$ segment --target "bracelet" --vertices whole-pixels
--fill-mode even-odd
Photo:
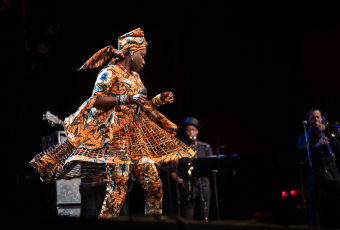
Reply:
[[[129,95],[120,95],[122,96],[117,96],[117,104],[120,105],[125,105],[129,104]]]
[[[162,102],[161,98],[161,94],[159,94],[153,98],[152,101],[152,102],[154,106],[159,107],[161,105],[166,104]]]

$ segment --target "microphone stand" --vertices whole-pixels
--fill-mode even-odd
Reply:
[[[216,147],[217,157],[217,162],[216,169],[212,170],[212,171],[214,175],[214,179],[215,195],[216,205],[217,211],[218,221],[220,221],[220,219],[219,204],[218,199],[217,185],[216,178],[216,173],[218,172],[217,167],[218,169],[218,162],[219,164],[218,159],[220,158],[219,149],[221,148],[225,148],[225,146],[218,146],[220,147]]]
[[[308,172],[310,176],[311,180],[312,190],[312,197],[314,204],[314,210],[316,218],[317,226],[319,229],[319,220],[318,215],[317,208],[315,204],[316,203],[315,194],[314,178],[313,175],[311,155],[310,147],[308,135],[306,127],[307,121],[303,121],[303,126],[305,134],[306,143],[307,147],[307,153],[308,167]],[[303,191],[302,192],[303,194]]]
[[[170,172],[168,167],[167,169],[167,175],[168,185],[168,189],[170,201],[170,206],[172,215],[173,217],[173,213],[172,200],[171,194],[170,183]]]
[[[303,181],[302,168],[303,162],[299,162],[298,165],[299,163],[300,179],[300,180],[302,192],[303,205],[304,211],[305,220],[305,224],[308,225],[307,216],[306,205],[306,201],[304,196],[304,192]]]
[[[175,169],[176,173],[176,184],[177,200],[177,215],[180,216],[180,197],[179,192],[178,177],[178,165],[177,163]]]

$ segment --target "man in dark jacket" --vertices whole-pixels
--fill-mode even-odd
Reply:
[[[178,164],[178,177],[180,200],[180,216],[189,219],[205,220],[205,203],[206,205],[206,211],[207,217],[209,217],[210,197],[211,196],[209,180],[207,177],[203,177],[191,182],[197,184],[196,200],[187,201],[188,179],[189,179],[188,172],[189,168],[187,163],[192,163],[192,160],[188,158],[180,158]],[[192,148],[197,150],[196,158],[203,158],[212,155],[212,151],[210,145],[201,141],[197,140],[197,136],[201,127],[199,124],[197,119],[189,117],[185,121],[182,125],[184,126],[184,132],[186,136],[186,140],[183,142]],[[176,181],[176,174],[175,169],[171,169],[171,175]],[[201,200],[203,195],[203,201]],[[192,138],[194,137],[197,141]]]
[[[316,153],[312,155],[313,165],[312,172],[314,179],[314,187],[315,191],[310,192],[314,192],[315,200],[313,200],[311,195],[311,204],[312,202],[310,225],[313,226],[317,226],[315,208],[319,219],[320,227],[324,226],[323,219],[323,215],[325,211],[326,202],[331,202],[336,216],[340,221],[340,177],[335,160],[329,152],[323,139],[320,133],[325,131],[325,126],[322,122],[322,116],[320,110],[316,108],[310,108],[307,113],[307,119],[310,125],[310,129],[308,131],[308,135],[309,143],[311,148],[319,148],[318,151],[312,151]],[[332,149],[335,155],[339,158],[340,148],[340,144],[338,140],[330,136],[326,136],[325,139]],[[307,146],[305,136],[303,133],[299,138],[298,142],[299,148],[306,148]],[[321,151],[321,156],[317,154]]]

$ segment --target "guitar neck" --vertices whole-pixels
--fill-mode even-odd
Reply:
[[[62,121],[58,122],[53,124],[60,124],[58,125],[64,126],[64,122]]]
[[[58,118],[59,117],[52,114],[48,111],[47,110],[46,114],[43,115],[43,120],[48,120],[49,123],[52,124],[53,127],[56,123],[57,124],[64,126],[64,122]]]

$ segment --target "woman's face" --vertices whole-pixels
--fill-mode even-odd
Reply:
[[[133,61],[131,61],[131,71],[138,72],[145,66],[145,58],[147,51],[148,50],[144,49],[136,52],[131,56],[133,59]]]

